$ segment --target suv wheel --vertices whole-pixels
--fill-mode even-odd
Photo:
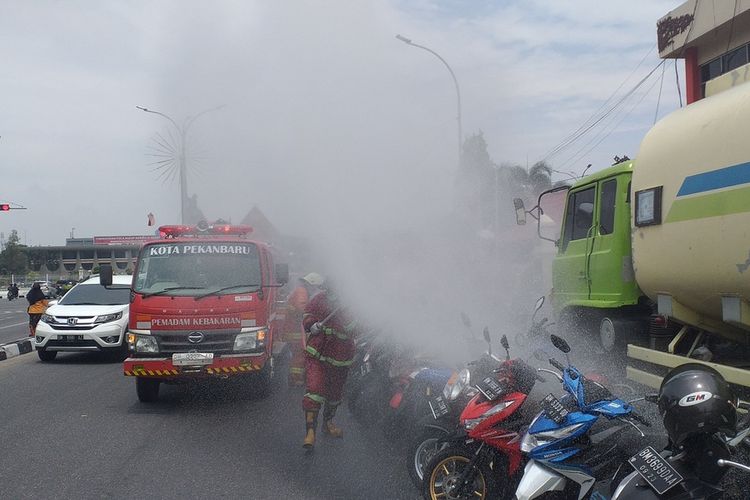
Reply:
[[[44,362],[49,362],[53,361],[56,357],[57,355],[57,351],[49,351],[45,349],[38,349],[37,352],[39,359]]]

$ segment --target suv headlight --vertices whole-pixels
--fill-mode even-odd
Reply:
[[[42,314],[40,320],[45,323],[50,324],[57,324],[58,322],[55,318],[54,316],[46,314]]]
[[[266,328],[258,328],[258,329],[248,332],[241,333],[236,336],[233,348],[234,351],[241,351],[256,350],[264,348],[266,344],[267,330]]]
[[[444,387],[443,396],[446,400],[451,401],[455,400],[470,384],[471,377],[468,369],[461,369],[455,378],[451,377]]]
[[[159,351],[158,343],[155,337],[148,335],[140,335],[129,333],[127,337],[129,349],[137,353],[158,353]]]
[[[123,314],[121,310],[120,312],[110,314],[102,315],[96,317],[94,323],[98,324],[110,322],[118,320],[122,318]]]

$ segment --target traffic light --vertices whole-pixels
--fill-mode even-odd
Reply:
[[[9,204],[5,203],[1,204],[0,205],[0,211],[9,211],[11,208]]]

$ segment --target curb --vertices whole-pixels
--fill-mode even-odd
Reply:
[[[25,338],[23,339],[0,346],[0,361],[12,358],[20,355],[29,353],[34,351],[34,339],[30,338]]]

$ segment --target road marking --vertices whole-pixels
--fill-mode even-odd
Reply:
[[[18,323],[4,326],[0,327],[0,329],[5,329],[22,325],[27,324],[27,322],[20,322],[22,323]]]

